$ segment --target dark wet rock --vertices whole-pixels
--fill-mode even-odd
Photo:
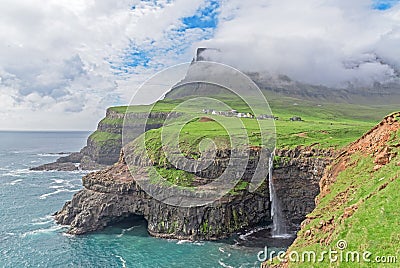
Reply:
[[[58,158],[56,162],[59,163],[65,163],[69,162],[74,163],[80,163],[81,160],[83,156],[83,154],[79,152],[74,152],[76,153],[72,153],[67,156]]]
[[[42,165],[37,167],[32,168],[29,170],[38,171],[77,171],[78,169],[78,168],[74,163],[68,162],[64,163],[60,163],[54,162],[56,163],[51,163]]]

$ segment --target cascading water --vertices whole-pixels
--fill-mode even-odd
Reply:
[[[271,153],[271,155],[269,159],[269,173],[268,177],[269,181],[269,187],[271,207],[271,216],[272,222],[273,224],[271,233],[272,237],[287,237],[291,235],[287,233],[287,229],[286,222],[283,217],[282,212],[273,181],[273,165],[274,153]]]

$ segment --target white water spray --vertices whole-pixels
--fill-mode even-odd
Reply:
[[[286,222],[284,219],[282,211],[273,181],[273,168],[274,152],[270,155],[269,162],[269,172],[268,176],[269,182],[269,187],[271,207],[271,216],[272,222],[273,224],[271,233],[272,237],[287,237],[291,235],[287,233],[287,229]]]

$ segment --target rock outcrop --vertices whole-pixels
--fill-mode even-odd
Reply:
[[[120,162],[105,170],[89,174],[83,178],[84,189],[74,195],[73,199],[65,204],[63,208],[55,214],[56,221],[61,224],[70,225],[69,234],[81,234],[98,230],[129,217],[133,215],[141,215],[147,220],[149,234],[158,237],[196,240],[200,239],[211,240],[225,238],[238,231],[270,221],[270,202],[268,182],[267,178],[254,194],[245,189],[228,194],[211,204],[199,207],[178,207],[165,204],[148,195],[136,182],[125,162],[125,157],[121,155]],[[296,228],[298,223],[314,208],[314,199],[318,192],[318,183],[322,175],[322,171],[329,162],[333,152],[300,147],[293,150],[282,150],[277,152],[274,180],[278,189],[278,193],[282,198],[282,205],[285,214],[292,228]],[[247,169],[247,174],[251,173],[251,164]],[[219,170],[207,171],[218,174]],[[293,199],[299,197],[299,202]]]
[[[227,196],[207,206],[186,208],[167,205],[155,199],[142,190],[130,173],[126,164],[122,160],[112,167],[103,171],[89,174],[83,178],[84,189],[74,195],[72,201],[66,203],[63,209],[55,215],[56,221],[62,224],[67,224],[71,226],[69,233],[80,234],[101,229],[111,224],[133,215],[143,215],[148,223],[148,230],[151,235],[159,237],[185,239],[216,239],[226,237],[232,233],[245,227],[250,226],[269,219],[269,196],[264,184],[256,193],[243,193]]]
[[[117,109],[120,107],[114,107],[107,109],[105,118],[102,119],[98,124],[96,131],[94,132],[88,137],[86,146],[78,152],[73,153],[67,156],[61,157],[53,163],[46,164],[36,167],[30,169],[32,170],[56,170],[61,171],[88,170],[99,170],[107,167],[117,162],[119,158],[119,154],[122,146],[122,131],[124,116],[124,109]]]
[[[86,146],[78,152],[73,153],[67,156],[61,157],[53,163],[46,164],[36,167],[30,169],[33,170],[54,170],[63,171],[86,170],[100,170],[108,167],[118,162],[122,145],[122,135],[125,115],[129,120],[127,121],[136,124],[125,126],[130,133],[134,133],[135,137],[129,137],[132,139],[146,131],[152,129],[156,129],[161,127],[164,120],[169,116],[174,116],[170,113],[158,112],[153,112],[149,114],[141,112],[130,111],[126,111],[127,107],[112,107],[107,109],[105,117],[99,122],[96,130],[88,137]]]

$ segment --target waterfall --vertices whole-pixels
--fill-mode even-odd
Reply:
[[[269,172],[268,176],[269,182],[269,187],[271,207],[271,216],[272,222],[273,224],[271,233],[272,237],[284,237],[291,236],[287,233],[286,222],[282,214],[282,212],[279,201],[277,196],[275,187],[273,181],[273,168],[274,152],[270,154],[269,163]]]
[[[273,222],[273,231],[276,229],[274,217],[275,213],[275,190],[273,184],[272,178],[273,166],[274,153],[271,153],[269,160],[269,173],[268,171],[269,187],[270,198],[271,208],[271,219]]]

